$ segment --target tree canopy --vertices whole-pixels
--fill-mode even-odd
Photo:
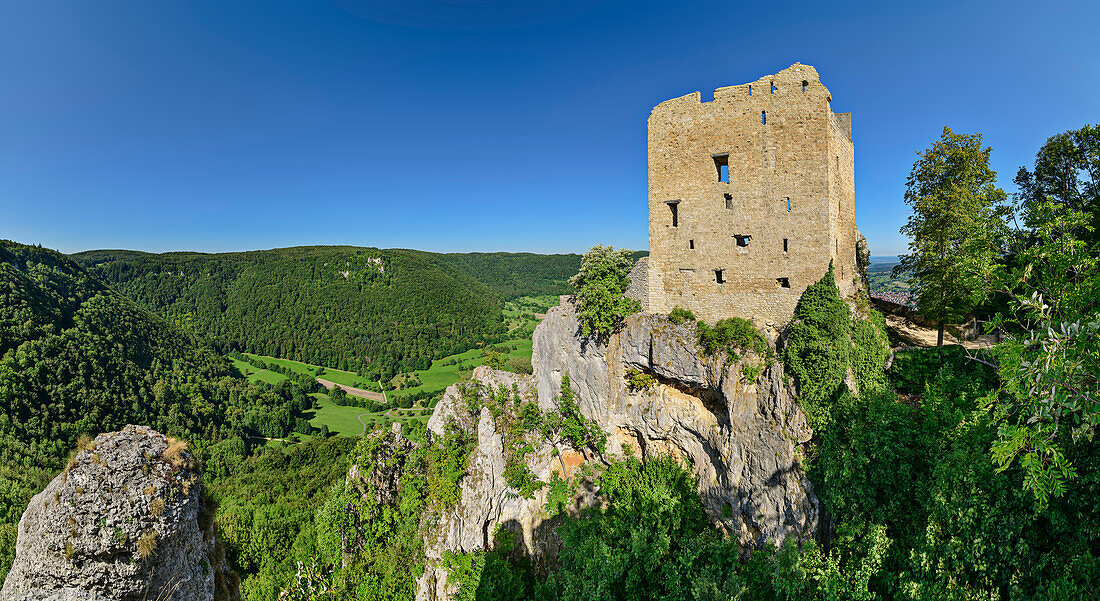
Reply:
[[[998,255],[997,242],[1000,222],[994,211],[1006,198],[1004,192],[994,185],[996,174],[989,166],[990,147],[983,148],[981,134],[957,134],[945,127],[939,140],[920,154],[907,180],[905,201],[913,211],[901,232],[909,237],[909,253],[901,256],[894,275],[908,274],[919,311],[940,324],[938,343],[942,345],[945,324],[957,322],[972,308],[988,295],[987,279]]]

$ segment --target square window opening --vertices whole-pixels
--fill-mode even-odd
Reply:
[[[751,235],[733,235],[736,241],[736,245],[743,248],[748,247],[751,239]]]
[[[724,283],[724,270],[718,269],[719,270],[715,270],[715,275],[716,281],[719,285]]]
[[[729,155],[726,154],[711,155],[717,172],[719,182],[727,183],[730,181],[729,168]]]
[[[789,278],[784,277],[780,278],[777,278],[777,283],[780,288],[785,288],[789,289],[790,287]]]

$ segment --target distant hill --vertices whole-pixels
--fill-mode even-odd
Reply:
[[[286,435],[295,425],[295,417],[309,406],[309,397],[293,382],[279,388],[251,385],[238,377],[227,360],[201,341],[98,281],[77,263],[56,251],[0,240],[0,580],[10,565],[16,524],[29,498],[64,466],[65,459],[81,435],[121,429],[127,423],[145,424],[172,435],[208,441],[252,433],[273,437]]]
[[[541,255],[528,253],[431,253],[413,250],[336,246],[318,246],[216,254],[173,252],[158,254],[118,250],[94,250],[72,255],[90,274],[134,300],[212,342],[222,351],[239,350],[362,372],[373,378],[387,378],[398,372],[429,367],[432,360],[499,340],[506,333],[500,301],[527,295],[562,294],[572,290],[567,280],[580,269],[580,254]]]

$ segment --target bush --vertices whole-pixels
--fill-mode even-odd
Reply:
[[[580,308],[578,316],[584,336],[609,336],[625,317],[640,310],[640,306],[638,302],[623,295],[629,285],[629,272],[633,265],[631,251],[596,245],[583,256],[580,270],[570,281],[577,291]]]
[[[687,321],[695,321],[696,318],[692,311],[680,307],[676,307],[669,313],[669,321],[674,324],[677,325],[681,324]]]
[[[726,350],[731,361],[736,359],[736,349],[749,349],[762,357],[770,357],[770,348],[764,338],[749,321],[741,318],[734,317],[721,320],[712,328],[702,321],[697,322],[697,331],[699,338],[699,344],[703,347],[705,354],[712,355],[721,350]]]
[[[654,376],[642,372],[636,369],[630,369],[627,373],[627,379],[631,388],[635,390],[649,390],[653,388],[657,382]]]

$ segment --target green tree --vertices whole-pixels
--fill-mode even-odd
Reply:
[[[998,367],[1002,381],[1001,394],[995,398],[999,421],[998,438],[992,449],[999,470],[1006,470],[1018,459],[1024,473],[1024,487],[1032,491],[1040,506],[1066,492],[1067,483],[1078,475],[1071,459],[1072,449],[1091,439],[1100,423],[1100,247],[1096,233],[1100,176],[1100,128],[1086,127],[1051,137],[1038,153],[1033,172],[1022,167],[1016,181],[1020,186],[1016,207],[1023,223],[1010,239],[1009,258],[995,277],[1001,291],[1011,300],[994,322],[1005,334],[1005,340],[986,361]]]
[[[1090,217],[1084,222],[1090,229],[1080,228],[1075,231],[1076,236],[1092,243],[1097,241],[1097,232],[1100,227],[1100,171],[1100,125],[1086,125],[1080,129],[1063,132],[1049,138],[1039,150],[1032,169],[1020,168],[1015,180],[1019,190],[1017,197],[1028,210],[1024,216],[1030,229],[1038,229],[1042,222],[1041,217],[1044,212],[1034,210],[1044,203],[1050,202],[1072,211],[1087,213]]]
[[[617,250],[610,246],[595,245],[582,258],[580,271],[569,281],[577,291],[577,295],[580,305],[579,319],[585,336],[593,335],[604,336],[610,335],[623,318],[640,310],[640,305],[636,300],[625,297],[624,293],[629,285],[629,273],[634,263],[631,251],[625,249]]]
[[[957,134],[945,127],[940,139],[920,154],[910,173],[904,198],[913,211],[907,223],[899,230],[910,238],[909,251],[894,269],[895,277],[906,273],[911,279],[919,312],[939,323],[938,345],[942,345],[945,323],[959,321],[970,310],[987,297],[987,281],[997,255],[996,243],[1001,222],[996,212],[1005,199],[1005,193],[994,185],[996,174],[989,166],[990,147],[982,147],[982,134]]]

